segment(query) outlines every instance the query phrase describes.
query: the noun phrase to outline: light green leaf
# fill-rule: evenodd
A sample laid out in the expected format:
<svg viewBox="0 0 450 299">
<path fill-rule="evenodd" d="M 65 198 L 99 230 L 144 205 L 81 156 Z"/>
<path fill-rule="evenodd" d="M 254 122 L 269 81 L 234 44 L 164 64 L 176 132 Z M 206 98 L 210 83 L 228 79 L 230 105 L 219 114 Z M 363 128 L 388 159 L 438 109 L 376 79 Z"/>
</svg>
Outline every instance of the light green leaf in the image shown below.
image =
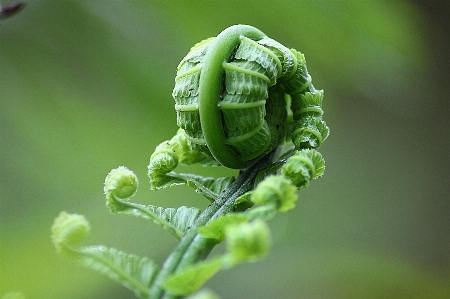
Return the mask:
<svg viewBox="0 0 450 299">
<path fill-rule="evenodd" d="M 293 209 L 298 198 L 296 193 L 297 189 L 290 180 L 281 175 L 273 175 L 267 177 L 260 183 L 251 195 L 251 199 L 255 204 L 260 205 L 268 205 L 272 206 L 275 205 L 280 212 L 284 212 Z"/>
<path fill-rule="evenodd" d="M 174 186 L 179 186 L 186 185 L 186 180 L 180 177 L 174 172 L 170 172 L 170 173 L 162 175 L 160 175 L 152 177 L 151 181 L 151 185 L 150 189 L 153 190 L 159 190 L 167 188 Z"/>
<path fill-rule="evenodd" d="M 254 191 L 250 191 L 248 192 L 247 192 L 237 198 L 234 203 L 235 209 L 241 211 L 245 211 L 249 209 L 254 206 L 254 204 L 251 200 L 251 193 Z"/>
<path fill-rule="evenodd" d="M 252 262 L 260 259 L 266 256 L 269 250 L 270 244 L 270 232 L 268 226 L 263 220 L 258 219 L 251 222 L 247 222 L 236 225 L 229 226 L 226 231 L 227 243 L 227 253 L 224 258 L 224 261 L 228 267 L 230 267 L 236 264 L 244 262 Z"/>
<path fill-rule="evenodd" d="M 211 202 L 215 200 L 219 196 L 221 192 L 225 189 L 234 181 L 234 177 L 232 176 L 218 178 L 206 177 L 191 174 L 187 174 L 171 172 L 166 175 L 158 177 L 158 183 L 151 188 L 154 190 L 158 190 L 163 189 L 174 186 L 186 185 L 193 188 L 207 198 Z"/>
<path fill-rule="evenodd" d="M 220 270 L 222 266 L 222 258 L 216 258 L 214 259 L 200 262 L 194 265 L 185 268 L 170 276 L 163 284 L 163 288 L 169 292 L 175 295 L 184 296 L 188 295 L 198 290 L 203 284 Z"/>
<path fill-rule="evenodd" d="M 249 202 L 250 202 L 251 196 L 252 191 L 249 191 L 238 197 L 235 201 L 235 205 L 239 205 L 246 204 Z M 253 203 L 252 204 L 253 206 Z"/>
<path fill-rule="evenodd" d="M 236 225 L 247 221 L 251 218 L 243 213 L 231 213 L 215 219 L 209 222 L 204 226 L 199 229 L 199 233 L 202 237 L 207 238 L 214 239 L 221 243 L 225 237 L 225 232 L 227 227 L 231 225 Z"/>
<path fill-rule="evenodd" d="M 92 246 L 76 250 L 77 254 L 77 259 L 85 266 L 106 275 L 110 278 L 120 283 L 131 290 L 140 298 L 147 298 L 150 285 L 158 271 L 158 266 L 154 262 L 147 258 L 141 258 L 132 254 L 128 254 L 113 248 L 109 248 L 102 246 Z"/>
<path fill-rule="evenodd" d="M 153 220 L 167 230 L 168 229 L 172 229 L 177 230 L 177 234 L 181 237 L 195 221 L 198 217 L 201 211 L 197 208 L 182 206 L 176 209 L 174 208 L 164 208 L 152 206 L 148 205 L 149 206 L 145 206 L 146 211 L 154 217 Z"/>
<path fill-rule="evenodd" d="M 186 299 L 220 299 L 220 297 L 210 290 L 202 290 L 198 292 L 194 294 L 193 294 Z"/>
<path fill-rule="evenodd" d="M 192 225 L 199 215 L 201 211 L 196 208 L 182 206 L 176 209 L 174 208 L 165 208 L 149 205 L 138 204 L 118 199 L 119 198 L 110 197 L 107 202 L 107 205 L 112 213 L 121 214 L 126 214 L 153 220 L 158 225 L 167 231 L 178 240 L 182 237 L 189 227 Z"/>
<path fill-rule="evenodd" d="M 187 181 L 187 185 L 196 188 L 196 191 L 200 193 L 212 202 L 233 182 L 235 178 L 233 176 L 214 178 L 209 177 L 205 178 L 200 176 L 192 175 L 183 175 Z"/>
<path fill-rule="evenodd" d="M 271 203 L 273 204 L 267 204 L 260 206 L 255 206 L 247 211 L 246 212 L 247 215 L 253 219 L 257 219 L 268 220 L 272 219 L 276 214 L 278 211 L 276 203 Z"/>
</svg>

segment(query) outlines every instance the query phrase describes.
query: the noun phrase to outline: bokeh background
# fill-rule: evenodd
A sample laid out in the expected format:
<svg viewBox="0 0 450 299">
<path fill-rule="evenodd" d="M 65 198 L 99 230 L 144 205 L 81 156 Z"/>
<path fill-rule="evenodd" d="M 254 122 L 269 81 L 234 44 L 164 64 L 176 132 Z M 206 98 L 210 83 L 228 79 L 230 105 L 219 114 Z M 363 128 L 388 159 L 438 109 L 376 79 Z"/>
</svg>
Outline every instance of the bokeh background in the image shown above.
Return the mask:
<svg viewBox="0 0 450 299">
<path fill-rule="evenodd" d="M 125 165 L 136 172 L 141 181 L 136 201 L 168 207 L 184 205 L 204 208 L 208 203 L 193 191 L 184 187 L 152 193 L 148 189 L 146 166 L 155 146 L 176 132 L 175 115 L 171 96 L 177 64 L 197 41 L 215 35 L 228 26 L 240 23 L 253 25 L 280 42 L 304 52 L 315 87 L 325 89 L 324 110 L 331 134 L 321 150 L 327 161 L 326 175 L 301 192 L 297 209 L 272 219 L 273 247 L 267 260 L 218 273 L 207 285 L 224 298 L 450 298 L 450 287 L 449 114 L 448 1 L 184 1 L 28 0 L 24 10 L 0 24 L 0 296 L 9 291 L 21 291 L 29 298 L 134 298 L 132 293 L 99 274 L 57 256 L 50 240 L 50 225 L 61 210 L 85 215 L 93 227 L 87 244 L 104 244 L 132 253 L 149 256 L 160 264 L 176 243 L 171 237 L 151 223 L 133 217 L 112 215 L 106 209 L 102 192 L 103 177 L 114 167 Z M 235 174 L 230 170 L 195 167 L 187 170 L 201 174 L 217 176 Z"/>
</svg>

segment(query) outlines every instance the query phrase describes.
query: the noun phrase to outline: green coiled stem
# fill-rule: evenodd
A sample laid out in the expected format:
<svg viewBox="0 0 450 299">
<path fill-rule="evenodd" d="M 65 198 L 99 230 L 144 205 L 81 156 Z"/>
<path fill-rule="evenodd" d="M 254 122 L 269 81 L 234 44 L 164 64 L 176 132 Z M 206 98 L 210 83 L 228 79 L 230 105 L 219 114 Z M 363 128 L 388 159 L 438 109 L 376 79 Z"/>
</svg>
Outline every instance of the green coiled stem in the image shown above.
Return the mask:
<svg viewBox="0 0 450 299">
<path fill-rule="evenodd" d="M 211 45 L 206 57 L 203 68 L 201 72 L 199 87 L 199 109 L 201 126 L 208 148 L 216 159 L 228 167 L 239 169 L 245 168 L 255 163 L 255 159 L 247 161 L 243 161 L 241 157 L 229 147 L 223 128 L 222 119 L 218 105 L 222 91 L 222 85 L 224 69 L 222 64 L 226 63 L 235 47 L 239 45 L 241 36 L 257 39 L 261 39 L 265 37 L 264 33 L 254 27 L 246 25 L 237 25 L 228 28 L 220 33 L 215 39 Z"/>
</svg>

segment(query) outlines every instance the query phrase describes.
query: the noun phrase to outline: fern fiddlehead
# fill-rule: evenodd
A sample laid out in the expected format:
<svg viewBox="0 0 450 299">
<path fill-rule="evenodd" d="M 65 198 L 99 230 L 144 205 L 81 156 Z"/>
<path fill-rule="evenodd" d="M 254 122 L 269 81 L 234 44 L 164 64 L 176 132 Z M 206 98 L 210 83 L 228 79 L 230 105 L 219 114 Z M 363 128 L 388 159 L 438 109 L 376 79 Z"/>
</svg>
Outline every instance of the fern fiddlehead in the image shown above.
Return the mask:
<svg viewBox="0 0 450 299">
<path fill-rule="evenodd" d="M 315 90 L 311 82 L 311 78 L 307 71 L 304 56 L 296 50 L 290 49 L 271 39 L 254 27 L 243 25 L 236 25 L 225 30 L 216 37 L 208 39 L 195 45 L 179 64 L 173 92 L 178 124 L 193 147 L 210 155 L 221 164 L 230 168 L 242 169 L 251 165 L 259 158 L 271 151 L 288 137 L 292 137 L 297 148 L 318 148 L 328 134 L 328 129 L 321 119 L 322 114 L 321 103 L 323 92 Z M 293 110 L 293 123 L 288 123 L 289 101 Z"/>
<path fill-rule="evenodd" d="M 293 49 L 289 49 L 272 39 L 256 28 L 245 25 L 236 25 L 226 29 L 216 37 L 205 40 L 195 45 L 178 66 L 173 94 L 179 129 L 176 135 L 158 145 L 151 156 L 148 171 L 152 189 L 157 190 L 178 185 L 186 185 L 194 188 L 211 202 L 204 211 L 192 207 L 166 208 L 130 202 L 138 188 L 138 179 L 132 171 L 122 166 L 112 170 L 105 179 L 104 191 L 109 209 L 112 213 L 132 215 L 151 220 L 171 234 L 179 243 L 160 268 L 149 259 L 102 246 L 79 247 L 80 240 L 89 232 L 89 224 L 81 215 L 63 213 L 55 220 L 52 230 L 52 238 L 58 252 L 67 253 L 89 267 L 103 273 L 134 291 L 137 297 L 151 299 L 175 299 L 192 294 L 220 269 L 227 269 L 239 263 L 255 261 L 266 256 L 270 246 L 270 231 L 265 221 L 270 219 L 278 212 L 285 212 L 294 208 L 297 200 L 297 190 L 307 187 L 311 181 L 324 173 L 324 159 L 316 150 L 328 136 L 329 130 L 322 118 L 323 91 L 313 87 L 303 54 Z M 242 169 L 237 177 L 212 178 L 173 172 L 179 164 L 221 165 L 235 169 Z M 206 259 L 213 248 L 223 240 L 227 241 L 226 253 L 222 256 Z"/>
<path fill-rule="evenodd" d="M 230 168 L 240 169 L 247 168 L 238 178 L 247 182 L 229 194 L 223 193 L 200 215 L 194 226 L 180 241 L 179 245 L 168 259 L 155 281 L 149 298 L 172 298 L 167 283 L 168 278 L 204 258 L 216 243 L 209 238 L 203 238 L 202 233 L 208 236 L 208 229 L 203 229 L 209 221 L 244 210 L 255 204 L 255 208 L 244 219 L 258 218 L 270 219 L 276 211 L 283 212 L 294 208 L 296 199 L 295 190 L 306 187 L 310 180 L 323 174 L 323 162 L 321 155 L 310 149 L 318 148 L 328 135 L 329 130 L 322 118 L 322 107 L 323 91 L 314 88 L 306 68 L 305 58 L 300 52 L 288 48 L 269 38 L 258 29 L 245 25 L 236 25 L 226 29 L 216 37 L 207 39 L 195 45 L 178 65 L 173 94 L 179 131 L 173 138 L 160 144 L 151 157 L 148 172 L 154 190 L 164 186 L 167 180 L 173 180 L 172 170 L 179 164 L 189 164 L 198 163 L 206 165 L 220 164 Z M 259 171 L 269 166 L 275 155 L 269 155 L 277 146 L 291 140 L 298 151 L 290 151 L 287 166 L 281 170 L 283 175 L 271 176 L 262 182 L 250 197 L 246 197 L 245 193 L 251 190 Z M 250 198 L 249 202 L 237 205 L 238 197 Z M 276 162 L 273 169 L 279 169 Z M 204 255 L 197 254 L 200 249 Z M 267 159 L 259 160 L 267 155 Z M 276 189 L 283 190 L 280 194 Z"/>
</svg>

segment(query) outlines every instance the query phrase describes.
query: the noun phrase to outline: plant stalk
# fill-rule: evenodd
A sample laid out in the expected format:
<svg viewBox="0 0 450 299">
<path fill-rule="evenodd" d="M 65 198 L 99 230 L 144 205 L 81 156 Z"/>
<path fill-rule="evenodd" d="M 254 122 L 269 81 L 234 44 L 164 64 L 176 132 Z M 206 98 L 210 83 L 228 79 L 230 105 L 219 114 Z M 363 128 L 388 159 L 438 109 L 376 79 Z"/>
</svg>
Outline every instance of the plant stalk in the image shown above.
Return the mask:
<svg viewBox="0 0 450 299">
<path fill-rule="evenodd" d="M 214 219 L 234 210 L 234 202 L 240 196 L 253 188 L 254 181 L 258 173 L 269 165 L 273 160 L 274 152 L 265 156 L 252 166 L 246 169 L 242 170 L 234 182 L 207 208 L 203 211 L 192 227 L 190 227 L 177 246 L 165 261 L 162 268 L 159 272 L 151 287 L 148 299 L 170 299 L 177 298 L 177 296 L 164 291 L 162 285 L 169 276 L 177 272 L 178 270 L 193 264 L 200 260 L 204 260 L 217 244 L 214 240 L 203 238 L 198 233 L 198 229 Z"/>
</svg>

